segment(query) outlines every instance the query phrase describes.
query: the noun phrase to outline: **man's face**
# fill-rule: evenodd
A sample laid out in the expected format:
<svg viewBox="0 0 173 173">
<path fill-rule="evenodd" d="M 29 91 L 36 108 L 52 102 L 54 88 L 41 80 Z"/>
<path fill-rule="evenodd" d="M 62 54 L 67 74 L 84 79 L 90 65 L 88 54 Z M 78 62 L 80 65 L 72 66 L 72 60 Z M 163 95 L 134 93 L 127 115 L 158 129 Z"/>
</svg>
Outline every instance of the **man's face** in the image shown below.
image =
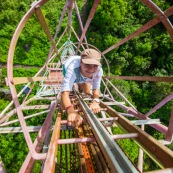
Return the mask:
<svg viewBox="0 0 173 173">
<path fill-rule="evenodd" d="M 81 69 L 81 74 L 86 77 L 91 78 L 92 78 L 93 74 L 97 71 L 98 67 L 98 65 L 86 64 L 85 65 L 82 61 L 80 64 L 81 64 L 81 68 L 80 71 Z"/>
</svg>

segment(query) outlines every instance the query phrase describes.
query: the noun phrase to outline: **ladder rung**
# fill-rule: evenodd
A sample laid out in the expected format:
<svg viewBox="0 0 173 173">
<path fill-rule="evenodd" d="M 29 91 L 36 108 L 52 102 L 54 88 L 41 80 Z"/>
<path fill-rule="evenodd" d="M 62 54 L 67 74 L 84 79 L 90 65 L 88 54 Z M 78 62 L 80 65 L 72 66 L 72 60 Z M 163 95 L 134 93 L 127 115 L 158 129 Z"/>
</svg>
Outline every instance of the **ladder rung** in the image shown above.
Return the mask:
<svg viewBox="0 0 173 173">
<path fill-rule="evenodd" d="M 122 105 L 123 104 L 124 106 L 125 102 L 104 102 L 105 104 L 110 106 L 111 105 Z"/>
<path fill-rule="evenodd" d="M 146 120 L 136 120 L 130 121 L 136 125 L 150 124 L 156 124 L 160 123 L 160 119 L 150 119 Z"/>
</svg>

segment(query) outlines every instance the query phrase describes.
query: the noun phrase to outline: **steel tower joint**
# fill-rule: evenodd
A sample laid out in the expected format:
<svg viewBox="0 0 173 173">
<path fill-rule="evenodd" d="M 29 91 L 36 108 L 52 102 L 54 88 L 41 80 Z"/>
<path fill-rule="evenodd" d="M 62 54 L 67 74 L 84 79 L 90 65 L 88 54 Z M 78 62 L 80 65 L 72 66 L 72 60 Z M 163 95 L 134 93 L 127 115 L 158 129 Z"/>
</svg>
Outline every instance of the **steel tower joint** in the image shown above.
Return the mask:
<svg viewBox="0 0 173 173">
<path fill-rule="evenodd" d="M 70 10 L 74 8 L 74 4 L 75 0 L 67 0 L 67 8 Z"/>
</svg>

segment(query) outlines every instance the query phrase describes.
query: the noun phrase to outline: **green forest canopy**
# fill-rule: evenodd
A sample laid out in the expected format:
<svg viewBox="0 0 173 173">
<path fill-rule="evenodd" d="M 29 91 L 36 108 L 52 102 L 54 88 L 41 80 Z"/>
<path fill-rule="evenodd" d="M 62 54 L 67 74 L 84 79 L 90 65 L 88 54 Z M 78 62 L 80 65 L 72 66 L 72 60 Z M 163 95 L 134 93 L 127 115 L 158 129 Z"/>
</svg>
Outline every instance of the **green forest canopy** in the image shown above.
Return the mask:
<svg viewBox="0 0 173 173">
<path fill-rule="evenodd" d="M 173 48 L 171 40 L 163 25 L 160 23 L 144 33 L 105 55 L 111 67 L 111 75 L 134 76 L 172 76 L 173 72 Z M 100 4 L 94 17 L 86 34 L 88 42 L 103 51 L 130 34 L 156 16 L 145 6 L 140 1 L 132 0 L 128 1 L 124 0 L 103 0 Z M 49 52 L 50 44 L 39 23 L 35 15 L 29 21 L 19 37 L 14 57 L 14 64 L 27 65 L 32 66 L 31 70 L 18 69 L 14 69 L 14 73 L 18 76 L 33 76 L 38 69 L 33 67 L 39 67 L 43 65 Z M 169 94 L 172 90 L 172 84 L 162 83 L 123 81 L 111 80 L 137 108 L 140 112 L 145 113 L 153 107 Z M 11 39 L 16 28 L 21 19 L 30 7 L 30 5 L 33 1 L 24 0 L 22 1 L 12 0 L 14 1 L 6 0 L 7 1 L 0 0 L 0 63 L 6 63 L 7 59 L 8 51 Z M 17 153 L 13 152 L 15 147 L 17 146 L 23 135 L 12 135 L 10 134 L 6 136 L 1 135 L 1 143 L 0 154 L 4 159 L 5 165 L 10 165 L 9 172 L 15 172 L 19 169 L 27 151 L 26 147 L 23 151 L 21 145 L 21 152 Z M 41 9 L 51 30 L 52 35 L 54 35 L 65 1 L 65 0 L 51 0 Z M 153 114 L 153 118 L 160 117 L 165 124 L 168 124 L 168 120 L 172 107 L 172 101 Z M 82 14 L 82 19 L 85 25 L 88 14 L 94 1 L 87 1 L 85 10 L 80 10 Z M 171 6 L 171 1 L 155 0 L 154 2 L 164 11 Z M 4 79 L 6 76 L 6 69 L 2 67 L 2 74 L 0 82 L 0 87 L 5 88 Z M 0 98 L 0 111 L 2 111 L 9 101 L 2 98 Z M 73 20 L 73 26 L 79 34 L 80 32 L 78 23 L 76 20 L 76 16 L 74 13 Z M 67 16 L 65 16 L 59 35 L 63 32 L 67 24 Z M 83 6 L 83 1 L 78 0 L 79 10 Z M 16 166 L 12 166 L 12 161 L 17 159 L 19 161 L 13 163 Z M 11 145 L 14 136 L 16 141 Z M 106 73 L 107 67 L 103 65 Z M 75 40 L 72 35 L 71 41 Z M 172 15 L 170 19 L 172 23 Z M 64 42 L 68 39 L 64 38 Z M 114 97 L 117 97 L 114 92 Z"/>
</svg>

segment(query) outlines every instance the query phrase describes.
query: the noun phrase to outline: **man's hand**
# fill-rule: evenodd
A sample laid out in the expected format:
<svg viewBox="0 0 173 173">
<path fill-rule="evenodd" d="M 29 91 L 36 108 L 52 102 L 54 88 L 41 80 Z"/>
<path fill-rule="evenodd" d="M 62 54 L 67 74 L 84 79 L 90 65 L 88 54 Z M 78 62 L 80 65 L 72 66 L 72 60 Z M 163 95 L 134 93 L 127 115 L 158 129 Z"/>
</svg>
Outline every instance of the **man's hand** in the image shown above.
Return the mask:
<svg viewBox="0 0 173 173">
<path fill-rule="evenodd" d="M 83 121 L 83 119 L 79 114 L 75 113 L 70 113 L 68 116 L 67 121 L 69 126 L 71 126 L 76 127 L 81 125 Z"/>
<path fill-rule="evenodd" d="M 90 107 L 95 114 L 99 113 L 100 112 L 100 108 L 99 103 L 95 102 L 94 102 L 92 103 L 91 103 Z"/>
</svg>

